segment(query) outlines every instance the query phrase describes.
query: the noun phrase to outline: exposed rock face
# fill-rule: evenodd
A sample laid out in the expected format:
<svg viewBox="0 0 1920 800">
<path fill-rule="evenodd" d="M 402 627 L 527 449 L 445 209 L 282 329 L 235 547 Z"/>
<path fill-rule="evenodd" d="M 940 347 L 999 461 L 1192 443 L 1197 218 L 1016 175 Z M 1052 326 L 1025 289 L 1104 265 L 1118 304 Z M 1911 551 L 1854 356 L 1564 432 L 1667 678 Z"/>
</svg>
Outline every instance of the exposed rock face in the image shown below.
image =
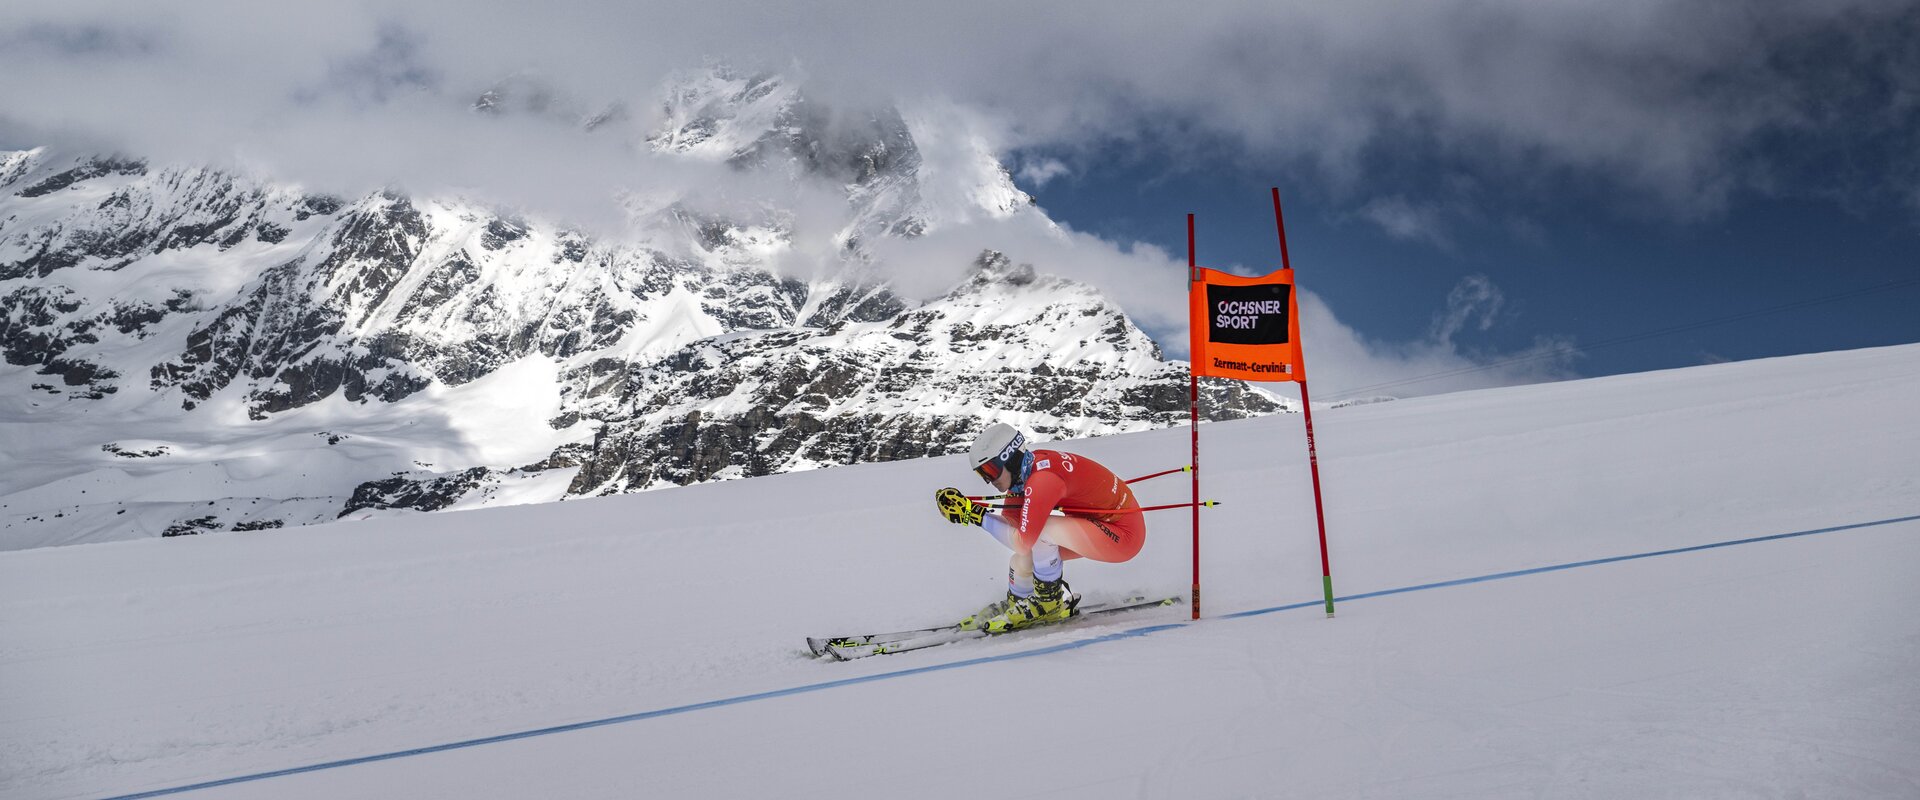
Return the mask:
<svg viewBox="0 0 1920 800">
<path fill-rule="evenodd" d="M 1017 416 L 1043 439 L 1166 427 L 1188 416 L 1185 365 L 1163 361 L 1156 346 L 1118 310 L 1087 287 L 1043 276 L 990 251 L 981 257 L 969 279 L 944 297 L 886 319 L 696 341 L 651 363 L 629 365 L 612 392 L 617 399 L 570 489 L 575 494 L 604 493 L 728 477 L 761 475 L 814 466 L 902 459 L 959 452 L 979 430 L 1002 416 Z M 1209 383 L 1208 418 L 1227 419 L 1282 410 L 1272 398 L 1235 382 Z"/>
<path fill-rule="evenodd" d="M 468 493 L 479 487 L 493 471 L 483 467 L 474 467 L 454 474 L 419 477 L 397 476 L 383 480 L 369 481 L 358 486 L 340 516 L 346 516 L 357 510 L 368 508 L 404 508 L 422 511 L 438 511 L 451 505 Z"/>
<path fill-rule="evenodd" d="M 440 509 L 502 482 L 553 470 L 573 470 L 566 494 L 588 495 L 960 451 L 977 429 L 1012 416 L 1044 439 L 1156 428 L 1186 421 L 1186 373 L 1097 291 L 1008 261 L 985 242 L 969 276 L 945 295 L 923 302 L 900 296 L 870 268 L 863 241 L 917 235 L 942 222 L 941 211 L 924 201 L 922 161 L 910 126 L 892 109 L 860 115 L 818 106 L 776 76 L 743 76 L 715 69 L 668 91 L 663 126 L 643 138 L 655 150 L 841 187 L 848 222 L 835 238 L 843 262 L 804 280 L 774 270 L 771 256 L 791 251 L 793 231 L 778 210 L 735 220 L 670 204 L 645 238 L 611 243 L 532 217 L 497 212 L 458 200 L 383 193 L 347 200 L 211 170 L 41 149 L 0 155 L 0 357 L 43 378 L 13 380 L 0 371 L 0 391 L 31 394 L 30 404 L 112 403 L 113 413 L 163 414 L 176 431 L 204 418 L 209 440 L 243 440 L 250 429 L 326 402 L 368 409 L 422 402 L 532 358 L 557 364 L 557 412 L 515 424 L 572 435 L 537 464 L 445 463 L 401 473 L 372 468 L 352 486 L 284 500 L 283 507 L 309 509 L 328 496 L 340 514 L 378 508 Z M 194 442 L 106 445 L 87 443 L 88 457 L 153 471 L 191 456 Z M 1207 412 L 1215 420 L 1283 410 L 1274 396 L 1226 381 L 1207 385 Z M 976 214 L 1037 213 L 996 164 L 984 164 Z M 252 499 L 243 523 L 180 509 L 163 534 L 278 527 Z M 522 105 L 505 86 L 476 102 L 477 113 L 495 114 Z M 377 447 L 381 436 L 306 432 L 347 449 Z M 630 118 L 616 108 L 582 117 L 588 129 L 616 130 Z M 35 484 L 17 474 L 0 483 L 0 501 Z M 356 431 L 351 420 L 330 419 L 328 430 Z"/>
</svg>

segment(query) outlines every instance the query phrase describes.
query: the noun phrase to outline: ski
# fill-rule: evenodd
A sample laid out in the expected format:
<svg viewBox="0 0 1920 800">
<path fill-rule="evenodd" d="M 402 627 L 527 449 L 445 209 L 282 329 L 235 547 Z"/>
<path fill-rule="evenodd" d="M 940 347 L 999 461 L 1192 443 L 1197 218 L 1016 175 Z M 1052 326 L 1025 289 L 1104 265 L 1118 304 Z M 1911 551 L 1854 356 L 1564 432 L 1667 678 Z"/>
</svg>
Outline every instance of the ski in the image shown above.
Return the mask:
<svg viewBox="0 0 1920 800">
<path fill-rule="evenodd" d="M 809 650 L 816 656 L 827 655 L 830 647 L 848 647 L 923 638 L 945 633 L 965 633 L 957 623 L 889 632 L 837 637 L 808 637 Z M 1106 603 L 1083 606 L 1077 610 L 1080 615 L 1097 611 L 1118 610 L 1118 607 L 1132 608 L 1157 603 L 1142 596 L 1133 596 L 1116 603 Z"/>
<path fill-rule="evenodd" d="M 829 648 L 839 646 L 857 646 L 880 642 L 897 641 L 947 632 L 961 632 L 958 622 L 945 625 L 916 629 L 882 633 L 840 637 L 807 637 L 808 647 L 814 656 L 823 656 L 829 654 Z"/>
<path fill-rule="evenodd" d="M 977 629 L 966 630 L 951 628 L 901 639 L 874 641 L 862 644 L 838 643 L 826 647 L 826 654 L 839 661 L 845 661 L 872 656 L 898 653 L 991 636 L 986 631 Z M 1040 627 L 1052 627 L 1064 622 Z M 1035 630 L 1034 627 L 1021 630 Z"/>
<path fill-rule="evenodd" d="M 985 638 L 992 635 L 982 630 L 963 630 L 956 624 L 910 630 L 853 636 L 808 639 L 809 649 L 817 656 L 829 656 L 840 661 L 917 650 L 972 639 Z M 1173 605 L 1184 598 L 1178 597 L 1154 598 L 1133 596 L 1119 601 L 1079 606 L 1072 618 L 1056 623 L 1011 631 L 999 635 L 1049 629 L 1086 617 L 1154 607 Z"/>
</svg>

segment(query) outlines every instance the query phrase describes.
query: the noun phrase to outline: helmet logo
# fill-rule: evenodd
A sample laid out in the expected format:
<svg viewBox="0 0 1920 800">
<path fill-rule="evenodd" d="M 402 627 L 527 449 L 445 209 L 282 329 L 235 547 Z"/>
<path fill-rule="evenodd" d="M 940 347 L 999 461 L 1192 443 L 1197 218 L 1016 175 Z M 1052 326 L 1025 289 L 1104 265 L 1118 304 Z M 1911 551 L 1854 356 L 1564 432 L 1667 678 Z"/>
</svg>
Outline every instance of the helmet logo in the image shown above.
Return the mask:
<svg viewBox="0 0 1920 800">
<path fill-rule="evenodd" d="M 1017 433 L 1015 435 L 1002 450 L 997 458 L 1004 463 L 1016 453 L 1023 449 L 1024 443 L 1024 435 Z"/>
</svg>

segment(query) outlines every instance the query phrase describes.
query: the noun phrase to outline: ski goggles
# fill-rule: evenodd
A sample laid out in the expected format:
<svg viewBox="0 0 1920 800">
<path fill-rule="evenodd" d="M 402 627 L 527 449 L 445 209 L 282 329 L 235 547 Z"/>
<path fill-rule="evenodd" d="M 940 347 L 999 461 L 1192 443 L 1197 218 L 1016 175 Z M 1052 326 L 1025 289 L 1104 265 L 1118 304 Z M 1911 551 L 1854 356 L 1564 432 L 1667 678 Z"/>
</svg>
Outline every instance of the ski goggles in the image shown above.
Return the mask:
<svg viewBox="0 0 1920 800">
<path fill-rule="evenodd" d="M 974 470 L 982 479 L 989 483 L 995 482 L 1005 471 L 999 459 L 991 459 L 974 468 Z"/>
</svg>

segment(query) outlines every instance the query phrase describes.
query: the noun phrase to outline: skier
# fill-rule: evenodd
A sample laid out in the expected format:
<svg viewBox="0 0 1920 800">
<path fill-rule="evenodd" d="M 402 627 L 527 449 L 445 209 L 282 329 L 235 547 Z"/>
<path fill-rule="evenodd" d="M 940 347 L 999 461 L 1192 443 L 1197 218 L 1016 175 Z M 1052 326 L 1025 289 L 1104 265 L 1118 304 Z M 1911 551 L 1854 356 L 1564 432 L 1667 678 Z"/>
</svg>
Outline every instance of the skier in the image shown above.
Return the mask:
<svg viewBox="0 0 1920 800">
<path fill-rule="evenodd" d="M 1127 562 L 1141 550 L 1145 536 L 1144 516 L 1129 487 L 1105 467 L 1087 457 L 1054 450 L 1025 450 L 1025 437 L 1009 424 L 995 423 L 980 434 L 970 448 L 970 463 L 978 476 L 1019 503 L 1017 513 L 988 513 L 952 486 L 936 491 L 936 506 L 951 523 L 978 525 L 1012 551 L 1007 596 L 961 622 L 961 627 L 996 633 L 1070 618 L 1079 600 L 1063 578 L 1063 559 L 1083 558 L 1112 563 Z M 1056 507 L 1066 516 L 1051 516 Z"/>
</svg>

